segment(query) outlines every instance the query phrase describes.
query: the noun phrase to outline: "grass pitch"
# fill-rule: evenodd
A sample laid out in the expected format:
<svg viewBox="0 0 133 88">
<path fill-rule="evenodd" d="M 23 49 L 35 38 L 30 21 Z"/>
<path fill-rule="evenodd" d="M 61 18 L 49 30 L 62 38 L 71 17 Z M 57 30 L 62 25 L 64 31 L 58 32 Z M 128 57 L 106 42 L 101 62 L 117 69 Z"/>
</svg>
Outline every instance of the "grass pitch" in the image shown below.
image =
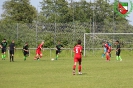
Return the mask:
<svg viewBox="0 0 133 88">
<path fill-rule="evenodd" d="M 102 51 L 88 52 L 86 57 L 83 57 L 82 66 L 82 71 L 83 75 L 72 75 L 73 58 L 71 55 L 71 51 L 69 50 L 64 50 L 60 55 L 58 60 L 56 61 L 50 61 L 52 60 L 50 59 L 55 57 L 54 53 L 56 52 L 52 50 L 51 54 L 52 56 L 50 57 L 49 53 L 51 53 L 47 50 L 46 49 L 43 53 L 43 58 L 39 61 L 37 61 L 33 60 L 34 56 L 34 51 L 31 51 L 31 53 L 29 57 L 28 57 L 26 61 L 23 61 L 23 55 L 21 51 L 17 50 L 15 53 L 15 62 L 9 62 L 9 58 L 6 58 L 6 61 L 0 60 L 0 88 L 133 88 L 133 69 L 133 51 L 128 50 L 124 51 L 121 52 L 121 56 L 123 60 L 122 62 L 118 61 L 116 61 L 115 56 L 115 51 L 112 52 L 111 62 L 106 62 L 105 58 L 101 58 Z M 76 71 L 78 74 L 78 67 L 77 65 Z"/>
</svg>

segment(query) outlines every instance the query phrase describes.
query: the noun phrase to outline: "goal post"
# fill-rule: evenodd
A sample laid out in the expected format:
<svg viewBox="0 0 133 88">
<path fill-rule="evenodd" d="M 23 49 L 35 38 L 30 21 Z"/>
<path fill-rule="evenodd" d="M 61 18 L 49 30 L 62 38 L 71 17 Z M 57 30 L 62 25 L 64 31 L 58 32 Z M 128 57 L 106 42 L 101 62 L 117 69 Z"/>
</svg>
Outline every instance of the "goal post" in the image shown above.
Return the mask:
<svg viewBox="0 0 133 88">
<path fill-rule="evenodd" d="M 122 49 L 129 49 L 133 48 L 133 33 L 84 33 L 84 56 L 86 56 L 86 50 L 93 50 L 94 53 L 94 50 L 100 49 L 104 49 L 102 47 L 102 43 L 103 41 L 107 41 L 111 43 L 113 46 L 114 48 L 114 43 L 117 39 L 118 41 L 119 39 L 120 43 L 124 44 L 124 48 L 123 46 Z"/>
</svg>

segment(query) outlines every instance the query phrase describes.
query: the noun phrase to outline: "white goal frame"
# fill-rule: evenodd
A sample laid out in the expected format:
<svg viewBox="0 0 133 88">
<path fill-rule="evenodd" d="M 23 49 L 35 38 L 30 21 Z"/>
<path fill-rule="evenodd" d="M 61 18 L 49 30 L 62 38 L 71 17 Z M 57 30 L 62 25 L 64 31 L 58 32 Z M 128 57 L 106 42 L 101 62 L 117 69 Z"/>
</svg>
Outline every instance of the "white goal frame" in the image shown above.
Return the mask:
<svg viewBox="0 0 133 88">
<path fill-rule="evenodd" d="M 90 35 L 88 34 L 93 35 L 94 38 L 94 35 L 106 35 L 104 34 L 109 35 L 133 35 L 133 33 L 84 33 L 84 57 L 86 54 L 86 44 L 85 46 L 86 42 L 86 35 Z M 93 42 L 94 44 L 94 41 Z"/>
</svg>

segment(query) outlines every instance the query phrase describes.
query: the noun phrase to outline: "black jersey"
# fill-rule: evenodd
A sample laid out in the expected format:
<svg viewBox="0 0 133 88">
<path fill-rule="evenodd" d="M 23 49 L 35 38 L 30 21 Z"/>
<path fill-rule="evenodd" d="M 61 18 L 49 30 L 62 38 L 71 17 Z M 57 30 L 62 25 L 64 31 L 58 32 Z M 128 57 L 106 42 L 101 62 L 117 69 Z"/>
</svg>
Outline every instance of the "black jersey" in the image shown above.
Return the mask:
<svg viewBox="0 0 133 88">
<path fill-rule="evenodd" d="M 24 45 L 26 46 L 23 46 L 23 51 L 28 50 L 29 46 L 28 45 Z"/>
<path fill-rule="evenodd" d="M 10 51 L 11 50 L 14 50 L 15 48 L 15 43 L 11 43 L 9 46 Z"/>
<path fill-rule="evenodd" d="M 1 44 L 2 48 L 6 48 L 7 46 L 7 42 L 2 42 Z"/>
<path fill-rule="evenodd" d="M 57 50 L 61 50 L 61 47 L 63 47 L 63 45 L 59 44 L 57 45 L 56 46 Z"/>
<path fill-rule="evenodd" d="M 120 47 L 121 48 L 119 43 L 116 47 L 116 50 L 120 51 Z"/>
</svg>

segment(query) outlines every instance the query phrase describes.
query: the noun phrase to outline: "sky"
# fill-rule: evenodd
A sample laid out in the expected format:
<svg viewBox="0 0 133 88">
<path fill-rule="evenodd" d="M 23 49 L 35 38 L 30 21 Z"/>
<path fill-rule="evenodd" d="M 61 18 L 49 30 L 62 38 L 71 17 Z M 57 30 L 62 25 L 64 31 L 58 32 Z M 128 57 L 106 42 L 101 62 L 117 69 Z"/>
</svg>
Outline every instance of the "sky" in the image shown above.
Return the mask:
<svg viewBox="0 0 133 88">
<path fill-rule="evenodd" d="M 32 5 L 37 8 L 38 8 L 39 11 L 40 5 L 39 1 L 40 2 L 43 0 L 30 0 L 31 4 Z M 133 11 L 127 16 L 130 16 L 126 18 L 128 19 L 130 24 L 133 25 L 133 20 L 132 22 L 133 18 Z M 4 1 L 8 1 L 6 0 L 0 0 L 0 15 L 3 13 L 2 6 L 4 2 Z M 129 2 L 129 0 L 120 0 L 118 1 L 125 2 Z M 110 0 L 110 2 L 114 2 L 114 0 Z M 129 10 L 130 8 L 130 3 L 128 8 Z M 72 0 L 74 1 L 80 1 L 78 0 Z M 89 0 L 85 0 L 89 2 L 90 0 Z M 95 1 L 93 0 L 91 0 L 91 1 Z M 71 1 L 71 0 L 67 0 L 70 1 Z M 1 15 L 0 17 L 1 19 Z M 133 0 L 131 0 L 131 1 L 132 1 Z"/>
</svg>

